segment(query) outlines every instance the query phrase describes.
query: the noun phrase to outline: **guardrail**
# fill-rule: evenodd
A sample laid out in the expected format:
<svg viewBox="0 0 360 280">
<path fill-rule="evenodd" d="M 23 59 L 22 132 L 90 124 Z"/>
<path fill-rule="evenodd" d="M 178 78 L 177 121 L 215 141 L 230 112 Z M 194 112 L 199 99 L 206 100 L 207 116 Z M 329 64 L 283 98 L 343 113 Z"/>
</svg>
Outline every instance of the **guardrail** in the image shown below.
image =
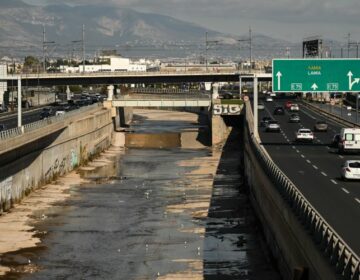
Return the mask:
<svg viewBox="0 0 360 280">
<path fill-rule="evenodd" d="M 23 134 L 46 126 L 50 124 L 53 124 L 64 120 L 80 113 L 102 106 L 102 104 L 101 103 L 97 103 L 92 105 L 84 107 L 68 112 L 64 113 L 66 114 L 51 117 L 41 120 L 24 125 L 24 126 L 6 130 L 0 132 L 0 141 L 6 140 Z"/>
<path fill-rule="evenodd" d="M 246 113 L 247 127 L 251 141 L 251 146 L 258 160 L 284 199 L 303 224 L 305 229 L 309 231 L 314 241 L 329 261 L 335 268 L 335 272 L 340 275 L 346 280 L 360 280 L 360 258 L 329 224 L 325 220 L 302 194 L 294 184 L 281 170 L 273 161 L 266 151 L 264 147 L 260 145 L 258 137 L 254 135 L 253 126 L 253 116 L 250 103 L 246 101 Z"/>
<path fill-rule="evenodd" d="M 205 91 L 196 90 L 192 90 L 172 89 L 168 89 L 150 88 L 136 88 L 132 89 L 132 92 L 137 94 L 141 93 L 148 94 L 203 94 L 204 92 Z"/>
<path fill-rule="evenodd" d="M 209 94 L 135 94 L 133 95 L 124 95 L 116 96 L 116 99 L 113 100 L 208 100 L 211 98 Z"/>
<path fill-rule="evenodd" d="M 340 116 L 327 111 L 322 109 L 319 107 L 311 104 L 305 101 L 303 101 L 302 104 L 308 107 L 317 110 L 315 111 L 327 117 L 328 118 L 332 119 L 332 120 L 347 126 L 354 127 L 360 127 L 360 125 L 355 123 Z"/>
</svg>

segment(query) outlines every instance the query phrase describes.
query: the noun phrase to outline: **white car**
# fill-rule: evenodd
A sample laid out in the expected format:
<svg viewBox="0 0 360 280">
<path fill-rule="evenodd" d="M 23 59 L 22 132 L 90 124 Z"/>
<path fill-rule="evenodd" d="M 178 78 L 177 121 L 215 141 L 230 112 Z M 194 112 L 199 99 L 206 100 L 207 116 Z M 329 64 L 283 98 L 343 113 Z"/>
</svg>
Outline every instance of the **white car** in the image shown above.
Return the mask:
<svg viewBox="0 0 360 280">
<path fill-rule="evenodd" d="M 299 105 L 297 104 L 291 104 L 290 109 L 290 111 L 299 111 Z"/>
<path fill-rule="evenodd" d="M 351 179 L 355 179 L 360 180 L 360 160 L 348 160 L 342 165 L 341 172 L 341 176 L 343 180 Z"/>
<path fill-rule="evenodd" d="M 266 99 L 266 102 L 272 102 L 273 100 L 274 99 L 270 96 L 269 95 Z"/>
<path fill-rule="evenodd" d="M 299 129 L 296 134 L 296 141 L 303 141 L 312 142 L 314 139 L 314 135 L 312 131 L 310 129 L 302 128 L 303 129 Z"/>
<path fill-rule="evenodd" d="M 262 103 L 258 103 L 258 110 L 264 110 L 265 108 L 264 104 Z"/>
<path fill-rule="evenodd" d="M 266 126 L 266 129 L 264 129 L 268 132 L 273 131 L 278 132 L 280 131 L 280 127 L 277 121 L 275 120 L 272 120 L 268 121 L 268 122 Z"/>
</svg>

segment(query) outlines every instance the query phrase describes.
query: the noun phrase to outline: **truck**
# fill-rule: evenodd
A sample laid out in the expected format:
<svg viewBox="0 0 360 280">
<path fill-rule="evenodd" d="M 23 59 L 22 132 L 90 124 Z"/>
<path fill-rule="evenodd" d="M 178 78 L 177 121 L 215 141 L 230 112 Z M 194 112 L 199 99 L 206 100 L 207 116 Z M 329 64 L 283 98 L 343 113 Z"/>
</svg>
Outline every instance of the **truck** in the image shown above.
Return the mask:
<svg viewBox="0 0 360 280">
<path fill-rule="evenodd" d="M 344 153 L 349 152 L 356 153 L 360 153 L 360 128 L 342 128 L 340 131 L 339 139 L 338 148 L 339 153 Z"/>
</svg>

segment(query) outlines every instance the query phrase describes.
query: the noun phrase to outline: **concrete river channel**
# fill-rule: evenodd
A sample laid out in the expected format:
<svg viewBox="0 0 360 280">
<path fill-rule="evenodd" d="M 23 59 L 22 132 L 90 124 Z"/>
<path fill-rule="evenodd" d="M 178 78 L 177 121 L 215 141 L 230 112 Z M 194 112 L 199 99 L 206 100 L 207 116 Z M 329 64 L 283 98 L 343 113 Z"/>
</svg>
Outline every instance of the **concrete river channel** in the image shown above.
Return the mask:
<svg viewBox="0 0 360 280">
<path fill-rule="evenodd" d="M 134 111 L 134 120 L 125 134 L 126 147 L 111 147 L 85 166 L 32 193 L 8 213 L 0 217 L 0 229 L 4 238 L 11 238 L 7 249 L 2 248 L 1 263 L 2 279 L 198 279 L 281 279 L 262 236 L 261 228 L 251 207 L 242 175 L 242 158 L 241 129 L 233 128 L 225 144 L 214 147 L 209 147 L 209 130 L 198 115 L 191 113 L 138 109 Z"/>
</svg>

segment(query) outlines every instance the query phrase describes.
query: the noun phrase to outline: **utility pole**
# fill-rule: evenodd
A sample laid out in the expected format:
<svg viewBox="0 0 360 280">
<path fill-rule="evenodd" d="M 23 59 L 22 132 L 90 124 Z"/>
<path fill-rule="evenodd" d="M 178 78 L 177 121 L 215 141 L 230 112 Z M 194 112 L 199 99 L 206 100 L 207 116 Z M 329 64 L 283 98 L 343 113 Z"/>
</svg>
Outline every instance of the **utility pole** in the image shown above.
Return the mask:
<svg viewBox="0 0 360 280">
<path fill-rule="evenodd" d="M 43 70 L 45 74 L 46 70 L 46 57 L 45 53 L 48 45 L 50 44 L 54 44 L 56 42 L 52 41 L 46 41 L 46 36 L 45 25 L 43 25 Z"/>
<path fill-rule="evenodd" d="M 208 70 L 208 63 L 207 52 L 209 44 L 216 44 L 220 41 L 216 40 L 210 40 L 209 42 L 208 37 L 208 33 L 206 30 L 205 37 L 205 59 L 206 69 L 206 73 Z"/>
<path fill-rule="evenodd" d="M 249 71 L 251 71 L 252 65 L 252 31 L 250 26 L 249 28 L 249 35 L 248 39 L 240 39 L 236 41 L 241 42 L 248 42 L 249 44 L 249 61 L 250 65 L 249 67 Z"/>
<path fill-rule="evenodd" d="M 250 57 L 250 71 L 251 73 L 252 65 L 252 31 L 250 26 L 249 28 L 249 41 Z"/>
<path fill-rule="evenodd" d="M 83 72 L 85 72 L 85 25 L 83 25 L 82 28 L 82 38 L 81 40 L 77 40 L 71 41 L 73 44 L 76 43 L 81 43 L 82 58 L 83 62 L 82 65 L 83 63 Z M 79 72 L 80 70 L 80 65 L 79 67 Z"/>
<path fill-rule="evenodd" d="M 85 26 L 83 23 L 82 30 L 82 48 L 83 64 L 83 73 L 85 73 Z"/>
<path fill-rule="evenodd" d="M 348 33 L 348 51 L 347 49 L 348 55 L 348 59 L 350 56 L 350 43 L 351 45 L 350 40 L 350 33 Z"/>
</svg>

